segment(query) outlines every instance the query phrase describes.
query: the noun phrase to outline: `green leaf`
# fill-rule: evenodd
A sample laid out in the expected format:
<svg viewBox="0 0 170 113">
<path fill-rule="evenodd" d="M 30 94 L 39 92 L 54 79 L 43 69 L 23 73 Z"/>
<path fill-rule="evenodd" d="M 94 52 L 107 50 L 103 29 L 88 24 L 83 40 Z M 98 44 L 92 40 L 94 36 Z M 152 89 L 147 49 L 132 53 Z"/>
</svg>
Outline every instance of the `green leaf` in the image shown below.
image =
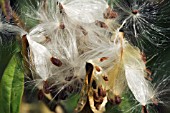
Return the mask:
<svg viewBox="0 0 170 113">
<path fill-rule="evenodd" d="M 80 97 L 80 95 L 76 94 L 74 94 L 70 96 L 67 100 L 61 101 L 61 103 L 64 107 L 68 113 L 73 113 L 75 108 L 76 108 L 78 100 Z"/>
<path fill-rule="evenodd" d="M 20 54 L 15 54 L 10 61 L 7 67 L 4 72 L 0 85 L 0 104 L 1 102 L 0 108 L 0 112 L 3 113 L 19 113 L 21 100 L 23 94 L 24 86 L 24 74 L 22 68 L 22 63 L 20 59 L 21 59 Z"/>
<path fill-rule="evenodd" d="M 9 40 L 11 41 L 6 42 L 8 41 L 4 42 L 6 43 L 0 44 L 0 81 L 1 79 L 5 69 L 7 66 L 10 60 L 14 54 L 20 51 L 20 48 L 18 42 L 13 40 Z M 5 38 L 7 37 L 3 37 L 1 38 Z"/>
</svg>

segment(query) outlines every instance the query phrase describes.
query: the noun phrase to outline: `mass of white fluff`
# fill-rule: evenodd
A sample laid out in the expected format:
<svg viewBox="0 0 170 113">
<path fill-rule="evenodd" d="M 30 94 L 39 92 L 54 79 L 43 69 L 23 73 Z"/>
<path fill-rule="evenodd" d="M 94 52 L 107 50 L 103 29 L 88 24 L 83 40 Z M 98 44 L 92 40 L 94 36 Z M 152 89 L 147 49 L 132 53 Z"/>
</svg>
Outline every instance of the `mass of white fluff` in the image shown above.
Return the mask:
<svg viewBox="0 0 170 113">
<path fill-rule="evenodd" d="M 70 52 L 73 52 L 68 48 L 70 47 L 74 47 L 71 45 L 72 46 L 68 45 L 72 43 L 68 42 L 67 44 L 67 41 L 72 41 L 70 40 L 63 40 L 69 37 L 60 36 L 57 35 L 65 35 L 61 33 L 59 28 L 59 24 L 52 22 L 54 23 L 47 23 L 41 24 L 32 29 L 32 30 L 29 35 L 35 40 L 33 41 L 37 41 L 37 43 L 46 49 L 46 53 L 44 54 L 41 54 L 33 53 L 33 55 L 39 55 L 44 58 L 42 60 L 44 64 L 41 64 L 41 67 L 37 66 L 36 69 L 40 68 L 45 71 L 44 74 L 49 75 L 61 74 L 57 72 L 62 70 L 61 69 L 57 69 L 58 67 L 53 66 L 53 65 L 50 60 L 50 58 L 54 57 L 59 59 L 62 60 L 66 60 L 68 61 L 71 56 Z M 33 51 L 37 49 L 36 45 L 34 45 L 34 47 L 29 49 L 31 49 Z M 49 65 L 51 66 L 47 66 L 47 62 L 51 63 Z M 40 48 L 39 51 L 40 51 L 44 50 L 43 49 L 42 47 L 42 50 Z M 41 75 L 44 79 L 44 77 L 39 73 L 40 77 Z M 45 72 L 49 71 L 49 73 L 48 74 Z M 31 42 L 30 43 L 29 41 L 30 45 L 32 45 Z M 48 54 L 47 56 L 46 54 L 47 52 Z M 71 37 L 68 38 L 72 39 L 71 38 Z M 45 60 L 46 62 L 43 61 Z M 50 57 L 49 55 L 50 53 Z M 37 59 L 39 59 L 38 57 Z M 49 26 L 51 27 L 48 27 Z M 55 70 L 57 71 L 54 71 Z"/>
<path fill-rule="evenodd" d="M 153 98 L 154 94 L 154 91 L 152 86 L 150 82 L 145 79 L 146 72 L 145 71 L 146 68 L 144 62 L 142 61 L 139 49 L 128 44 L 124 49 L 123 58 L 124 61 L 125 75 L 127 82 L 128 85 L 133 94 L 138 102 L 140 102 L 140 104 L 144 106 L 149 103 L 150 103 L 149 101 Z"/>
<path fill-rule="evenodd" d="M 64 10 L 69 17 L 81 22 L 87 23 L 91 23 L 96 21 L 97 20 L 101 20 L 102 22 L 103 18 L 103 14 L 104 12 L 108 7 L 108 5 L 106 1 L 104 0 L 60 0 L 62 5 L 63 5 Z"/>
<path fill-rule="evenodd" d="M 55 82 L 56 85 L 61 83 L 66 82 L 65 79 L 70 76 L 81 78 L 84 78 L 85 74 L 85 64 L 87 59 L 84 59 L 80 57 L 84 52 L 84 48 L 81 48 L 80 42 L 84 40 L 80 41 L 83 35 L 81 32 L 82 32 L 81 28 L 77 27 L 81 25 L 77 24 L 73 24 L 73 21 L 67 17 L 67 16 L 63 18 L 63 22 L 61 24 L 58 20 L 51 22 L 45 22 L 41 24 L 39 24 L 30 31 L 29 36 L 30 38 L 27 37 L 32 53 L 30 51 L 30 58 L 32 61 L 35 68 L 36 73 L 45 81 L 49 78 L 51 77 L 53 78 L 57 78 Z M 62 66 L 60 67 L 55 66 L 50 60 L 51 56 L 58 59 L 62 62 Z M 68 80 L 66 86 L 70 84 L 70 82 L 74 82 L 75 81 L 70 81 L 69 83 Z M 62 24 L 65 28 L 63 29 L 59 26 Z M 31 43 L 32 40 L 35 44 Z M 45 53 L 41 54 L 43 53 L 41 52 L 47 52 Z"/>
<path fill-rule="evenodd" d="M 19 26 L 12 25 L 5 23 L 3 24 L 1 24 L 0 31 L 4 33 L 13 34 L 20 34 L 21 38 L 24 35 L 28 36 L 27 37 L 28 42 L 31 50 L 31 54 L 33 55 L 31 58 L 32 62 L 34 62 L 34 65 L 36 69 L 35 69 L 39 76 L 41 76 L 42 79 L 45 80 L 48 78 L 49 74 L 47 69 L 48 65 L 48 60 L 46 59 L 50 59 L 52 57 L 49 51 L 42 45 L 33 40 L 28 33 L 21 28 L 17 27 Z"/>
<path fill-rule="evenodd" d="M 27 34 L 27 38 L 31 52 L 29 53 L 32 54 L 31 59 L 35 67 L 37 73 L 45 82 L 50 75 L 49 71 L 48 68 L 49 70 L 50 60 L 48 60 L 52 57 L 51 53 L 42 45 L 37 43 L 36 41 L 32 40 L 30 36 L 28 35 Z"/>
<path fill-rule="evenodd" d="M 106 1 L 104 0 L 50 0 L 45 3 L 41 1 L 42 2 L 37 2 L 38 11 L 34 6 L 30 6 L 26 9 L 28 9 L 28 11 L 26 15 L 31 18 L 37 20 L 41 22 L 49 22 L 54 21 L 57 19 L 61 19 L 62 17 L 61 13 L 64 15 L 66 15 L 72 19 L 78 21 L 78 22 L 89 23 L 96 22 L 94 21 L 99 20 L 104 21 L 103 14 L 108 7 L 109 7 Z"/>
<path fill-rule="evenodd" d="M 93 59 L 105 57 L 109 57 L 110 60 L 106 62 L 104 62 L 105 67 L 109 67 L 112 65 L 109 61 L 115 59 L 114 56 L 115 55 L 120 53 L 116 53 L 120 48 L 120 43 L 117 43 L 117 44 L 113 41 L 111 41 L 110 31 L 107 30 L 99 27 L 95 25 L 95 22 L 91 23 L 86 23 L 82 24 L 82 23 L 73 18 L 68 15 L 58 14 L 60 16 L 54 20 L 49 22 L 48 21 L 44 21 L 43 23 L 38 25 L 31 30 L 29 34 L 32 39 L 38 43 L 41 44 L 46 47 L 53 57 L 55 57 L 59 59 L 63 62 L 63 66 L 56 68 L 55 66 L 49 67 L 51 68 L 50 75 L 58 76 L 63 75 L 63 76 L 59 78 L 58 82 L 62 82 L 64 78 L 68 76 L 71 70 L 72 73 L 73 71 L 73 75 L 76 76 L 83 78 L 85 75 L 84 68 L 86 60 L 87 62 L 89 59 Z M 65 28 L 61 30 L 60 25 L 63 24 Z M 96 1 L 95 0 L 93 4 L 97 4 Z M 64 2 L 61 1 L 61 3 L 67 3 L 66 1 Z M 92 2 L 93 5 L 92 1 L 84 1 L 87 2 Z M 99 3 L 102 1 L 98 1 Z M 86 5 L 84 2 L 82 3 Z M 47 13 L 48 14 L 51 12 Z M 105 65 L 108 64 L 107 66 Z"/>
<path fill-rule="evenodd" d="M 43 2 L 45 1 L 37 1 L 37 8 L 31 4 L 32 5 L 28 5 L 27 8 L 26 6 L 27 10 L 26 16 L 32 19 L 37 20 L 43 23 L 44 22 L 48 22 L 55 21 L 56 19 L 58 20 L 60 9 L 59 11 L 59 6 L 56 4 L 58 4 L 57 2 L 59 1 L 55 0 L 52 0 L 48 1 L 48 3 Z"/>
</svg>

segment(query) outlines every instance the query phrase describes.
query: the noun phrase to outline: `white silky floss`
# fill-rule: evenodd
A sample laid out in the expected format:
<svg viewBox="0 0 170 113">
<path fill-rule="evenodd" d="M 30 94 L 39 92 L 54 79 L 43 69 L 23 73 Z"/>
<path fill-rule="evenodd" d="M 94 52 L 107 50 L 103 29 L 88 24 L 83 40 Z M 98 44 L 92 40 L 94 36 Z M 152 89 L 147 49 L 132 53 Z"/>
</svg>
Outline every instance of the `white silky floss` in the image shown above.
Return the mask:
<svg viewBox="0 0 170 113">
<path fill-rule="evenodd" d="M 124 62 L 125 74 L 127 81 L 127 83 L 130 89 L 138 102 L 140 102 L 140 104 L 144 106 L 149 103 L 152 103 L 150 102 L 149 102 L 153 97 L 155 95 L 153 94 L 154 92 L 150 82 L 145 79 L 145 73 L 146 75 L 145 69 L 145 65 L 141 58 L 140 53 L 137 49 L 129 45 L 127 45 L 124 49 L 123 58 Z"/>
<path fill-rule="evenodd" d="M 105 10 L 109 7 L 106 1 L 104 0 L 59 0 L 59 1 L 62 5 L 64 10 L 69 17 L 76 20 L 80 22 L 87 23 L 91 23 L 97 21 L 95 20 L 99 20 L 102 21 L 103 19 L 103 14 Z"/>
<path fill-rule="evenodd" d="M 50 75 L 48 68 L 50 62 L 50 58 L 53 56 L 51 54 L 45 47 L 31 39 L 31 37 L 29 35 L 28 33 L 27 38 L 29 45 L 31 51 L 33 55 L 33 58 L 31 59 L 34 63 L 35 68 L 38 75 L 45 81 L 47 80 L 47 79 Z"/>
</svg>

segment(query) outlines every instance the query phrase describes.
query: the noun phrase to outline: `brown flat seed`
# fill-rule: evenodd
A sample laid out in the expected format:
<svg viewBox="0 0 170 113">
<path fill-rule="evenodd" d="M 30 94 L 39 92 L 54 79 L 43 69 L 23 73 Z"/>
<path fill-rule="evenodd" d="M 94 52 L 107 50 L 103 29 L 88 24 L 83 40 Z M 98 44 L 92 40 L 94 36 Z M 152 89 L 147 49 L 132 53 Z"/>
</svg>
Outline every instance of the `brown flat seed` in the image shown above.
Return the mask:
<svg viewBox="0 0 170 113">
<path fill-rule="evenodd" d="M 64 9 L 61 3 L 59 3 L 59 8 L 61 15 L 64 11 Z"/>
<path fill-rule="evenodd" d="M 99 72 L 102 70 L 97 66 L 95 66 L 95 69 Z"/>
<path fill-rule="evenodd" d="M 142 106 L 142 113 L 148 113 L 147 108 L 146 110 L 146 106 Z"/>
<path fill-rule="evenodd" d="M 109 81 L 107 76 L 103 76 L 103 78 L 105 81 Z"/>
<path fill-rule="evenodd" d="M 59 27 L 61 28 L 59 29 L 65 29 L 65 27 L 64 23 L 61 23 Z"/>
<path fill-rule="evenodd" d="M 132 10 L 132 13 L 135 15 L 140 12 L 137 10 Z"/>
<path fill-rule="evenodd" d="M 121 103 L 121 99 L 120 96 L 115 96 L 115 102 L 117 105 Z"/>
<path fill-rule="evenodd" d="M 107 18 L 112 19 L 117 17 L 117 13 L 113 11 L 111 11 L 109 17 Z"/>
<path fill-rule="evenodd" d="M 94 98 L 94 101 L 98 103 L 102 103 L 104 98 L 102 97 L 97 97 L 99 98 Z"/>
<path fill-rule="evenodd" d="M 100 62 L 104 62 L 103 61 L 108 59 L 108 57 L 102 57 L 101 59 L 100 57 Z"/>
<path fill-rule="evenodd" d="M 104 22 L 96 20 L 96 25 L 102 28 L 108 28 L 108 27 Z"/>
<path fill-rule="evenodd" d="M 95 106 L 97 110 L 99 110 L 101 103 L 95 102 L 94 105 Z"/>
<path fill-rule="evenodd" d="M 105 97 L 106 96 L 106 92 L 107 91 L 103 90 L 103 95 L 101 96 Z"/>
<path fill-rule="evenodd" d="M 144 63 L 146 63 L 146 58 L 147 60 L 145 53 L 143 52 L 141 52 L 141 57 Z"/>
<path fill-rule="evenodd" d="M 62 10 L 63 8 L 62 4 L 60 2 L 59 4 L 59 9 Z"/>
<path fill-rule="evenodd" d="M 104 14 L 104 18 L 107 19 L 112 19 L 117 17 L 117 13 L 115 12 L 109 7 L 109 9 L 108 7 Z"/>
<path fill-rule="evenodd" d="M 99 100 L 99 96 L 97 92 L 95 90 L 93 93 L 94 100 Z"/>
<path fill-rule="evenodd" d="M 49 94 L 50 93 L 49 86 L 48 82 L 46 81 L 43 82 L 43 87 L 44 93 Z"/>
<path fill-rule="evenodd" d="M 42 100 L 44 97 L 43 91 L 41 90 L 39 90 L 38 93 L 38 100 Z"/>
<path fill-rule="evenodd" d="M 101 85 L 99 88 L 98 86 L 98 95 L 102 97 L 105 97 L 106 96 L 106 92 L 102 87 Z"/>
<path fill-rule="evenodd" d="M 152 72 L 148 69 L 144 70 L 150 75 L 152 75 Z"/>
<path fill-rule="evenodd" d="M 62 62 L 58 59 L 53 57 L 50 59 L 53 64 L 59 67 L 62 66 Z"/>
</svg>

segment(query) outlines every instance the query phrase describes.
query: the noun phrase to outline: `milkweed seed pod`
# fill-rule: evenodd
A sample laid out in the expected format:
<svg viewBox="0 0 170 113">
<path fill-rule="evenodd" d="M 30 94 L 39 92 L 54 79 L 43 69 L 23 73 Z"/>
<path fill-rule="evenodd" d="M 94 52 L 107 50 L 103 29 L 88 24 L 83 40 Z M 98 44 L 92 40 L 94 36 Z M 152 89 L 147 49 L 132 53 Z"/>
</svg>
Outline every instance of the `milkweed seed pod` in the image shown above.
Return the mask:
<svg viewBox="0 0 170 113">
<path fill-rule="evenodd" d="M 102 70 L 102 68 L 96 65 L 91 61 L 88 61 L 86 64 L 86 77 L 84 81 L 84 85 L 81 92 L 81 96 L 78 102 L 78 106 L 75 108 L 75 112 L 79 112 L 83 110 L 84 106 L 89 103 L 91 110 L 95 113 L 103 113 L 105 110 L 105 106 L 107 102 L 106 87 L 107 82 L 106 81 L 104 78 L 105 74 Z"/>
<path fill-rule="evenodd" d="M 124 50 L 124 56 L 123 58 L 124 62 L 125 74 L 127 81 L 129 87 L 133 93 L 135 97 L 141 104 L 145 106 L 149 100 L 153 97 L 153 89 L 151 83 L 145 79 L 145 77 L 147 73 L 145 71 L 146 68 L 144 63 L 141 58 L 140 53 L 140 51 L 136 48 L 133 47 L 129 45 L 127 45 Z"/>
<path fill-rule="evenodd" d="M 108 99 L 113 103 L 118 104 L 122 101 L 119 99 L 117 101 L 117 98 L 120 98 L 123 92 L 127 86 L 126 80 L 125 77 L 125 70 L 123 64 L 123 58 L 122 60 L 121 56 L 117 57 L 118 58 L 114 63 L 113 61 L 113 66 L 108 72 L 108 77 L 109 82 L 108 84 L 109 90 Z"/>
<path fill-rule="evenodd" d="M 141 57 L 139 49 L 136 48 L 131 46 L 132 45 L 128 45 L 124 48 L 124 52 L 123 57 L 124 63 L 125 75 L 129 89 L 131 90 L 135 98 L 142 106 L 142 111 L 143 113 L 147 113 L 148 111 L 145 106 L 151 103 L 156 104 L 160 102 L 158 101 L 157 100 L 156 93 L 157 93 L 154 88 L 150 81 L 149 82 L 146 78 L 147 74 L 145 65 Z"/>
</svg>

